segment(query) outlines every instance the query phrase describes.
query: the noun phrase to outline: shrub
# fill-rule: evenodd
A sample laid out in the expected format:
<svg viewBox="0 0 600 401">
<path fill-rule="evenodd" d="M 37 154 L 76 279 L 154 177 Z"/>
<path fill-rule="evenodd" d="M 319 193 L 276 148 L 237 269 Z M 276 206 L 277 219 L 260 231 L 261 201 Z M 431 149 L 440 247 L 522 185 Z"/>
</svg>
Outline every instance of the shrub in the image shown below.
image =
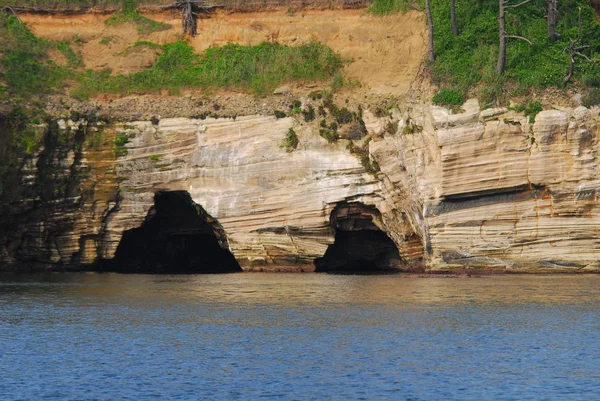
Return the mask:
<svg viewBox="0 0 600 401">
<path fill-rule="evenodd" d="M 310 122 L 314 120 L 315 118 L 315 111 L 313 106 L 311 105 L 309 105 L 307 110 L 306 111 L 302 111 L 302 113 L 306 122 Z"/>
<path fill-rule="evenodd" d="M 465 101 L 464 97 L 462 93 L 456 90 L 447 88 L 442 88 L 432 99 L 434 104 L 449 106 L 461 106 Z"/>
<path fill-rule="evenodd" d="M 534 101 L 530 100 L 530 101 L 521 104 L 517 104 L 513 106 L 509 107 L 509 109 L 518 112 L 523 112 L 524 116 L 529 117 L 529 123 L 534 123 L 536 115 L 543 110 L 542 105 L 539 101 Z"/>
<path fill-rule="evenodd" d="M 320 132 L 320 136 L 327 140 L 328 143 L 332 143 L 336 142 L 339 138 L 339 134 L 335 131 L 331 131 L 326 129 L 321 129 Z"/>
<path fill-rule="evenodd" d="M 583 75 L 581 81 L 583 85 L 590 87 L 600 87 L 600 74 L 590 74 L 592 73 Z"/>
<path fill-rule="evenodd" d="M 294 129 L 293 128 L 289 128 L 288 132 L 283 140 L 281 144 L 281 147 L 285 148 L 287 152 L 291 152 L 296 149 L 299 143 L 299 141 L 296 133 Z"/>
<path fill-rule="evenodd" d="M 285 118 L 286 117 L 286 113 L 280 110 L 275 110 L 274 114 L 277 119 Z"/>
<path fill-rule="evenodd" d="M 129 139 L 127 135 L 120 133 L 119 132 L 113 142 L 115 146 L 120 147 L 122 147 L 129 142 Z"/>
<path fill-rule="evenodd" d="M 594 88 L 589 90 L 588 90 L 586 94 L 582 97 L 582 102 L 584 106 L 589 107 L 596 105 L 600 105 L 600 89 Z"/>
<path fill-rule="evenodd" d="M 340 109 L 334 114 L 337 122 L 341 125 L 349 123 L 353 121 L 354 115 L 346 108 L 344 107 Z"/>
<path fill-rule="evenodd" d="M 323 91 L 319 90 L 315 91 L 313 91 L 308 94 L 308 97 L 313 101 L 321 99 L 323 96 Z"/>
<path fill-rule="evenodd" d="M 117 157 L 126 155 L 128 152 L 125 146 L 129 141 L 129 139 L 127 135 L 120 133 L 119 132 L 113 142 L 114 146 L 114 153 Z"/>
</svg>

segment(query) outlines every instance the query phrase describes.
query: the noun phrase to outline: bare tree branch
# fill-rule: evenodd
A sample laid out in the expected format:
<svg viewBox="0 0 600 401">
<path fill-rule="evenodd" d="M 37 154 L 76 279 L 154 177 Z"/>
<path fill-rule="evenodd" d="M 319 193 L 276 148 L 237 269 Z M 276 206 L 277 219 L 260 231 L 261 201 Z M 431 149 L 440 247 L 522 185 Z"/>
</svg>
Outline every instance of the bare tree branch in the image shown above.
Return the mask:
<svg viewBox="0 0 600 401">
<path fill-rule="evenodd" d="M 506 10 L 510 8 L 517 8 L 531 1 L 532 0 L 526 0 L 520 3 L 511 6 L 507 6 L 508 0 L 499 0 L 499 12 L 498 16 L 499 30 L 499 48 L 498 59 L 496 67 L 496 72 L 498 75 L 502 75 L 505 69 L 507 45 L 507 39 L 517 39 L 525 41 L 531 45 L 534 45 L 530 40 L 521 36 L 513 35 L 506 35 Z"/>
<path fill-rule="evenodd" d="M 533 45 L 533 42 L 532 42 L 528 39 L 524 37 L 515 35 L 507 35 L 506 38 L 509 38 L 522 40 L 530 44 L 531 45 Z"/>
<path fill-rule="evenodd" d="M 574 55 L 577 55 L 583 58 L 589 62 L 593 63 L 595 61 L 591 59 L 586 55 L 584 54 L 579 52 L 575 52 Z"/>
<path fill-rule="evenodd" d="M 533 0 L 526 0 L 520 3 L 513 5 L 506 5 L 508 1 L 506 0 L 503 1 L 504 5 L 504 8 L 507 9 L 513 8 L 517 8 L 528 3 L 532 1 Z"/>
<path fill-rule="evenodd" d="M 580 51 L 591 46 L 588 45 L 578 46 L 577 45 L 582 39 L 582 31 L 581 12 L 581 8 L 579 8 L 578 29 L 578 35 L 576 39 L 570 39 L 569 45 L 562 52 L 568 52 L 569 60 L 569 65 L 568 72 L 564 79 L 565 84 L 570 81 L 574 73 L 575 61 L 575 56 L 578 56 L 582 58 L 591 63 L 596 62 Z"/>
</svg>

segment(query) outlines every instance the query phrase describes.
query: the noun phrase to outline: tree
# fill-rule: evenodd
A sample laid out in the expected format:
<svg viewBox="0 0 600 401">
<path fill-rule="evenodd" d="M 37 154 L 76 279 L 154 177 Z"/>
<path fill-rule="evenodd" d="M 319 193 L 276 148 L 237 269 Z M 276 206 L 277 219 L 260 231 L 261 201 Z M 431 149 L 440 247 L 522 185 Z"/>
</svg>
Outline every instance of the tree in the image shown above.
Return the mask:
<svg viewBox="0 0 600 401">
<path fill-rule="evenodd" d="M 182 31 L 183 35 L 195 36 L 197 33 L 197 21 L 199 13 L 209 13 L 218 8 L 223 8 L 223 5 L 209 5 L 206 0 L 176 0 L 175 3 L 160 7 L 161 9 L 168 10 L 177 9 L 181 11 L 182 27 Z"/>
<path fill-rule="evenodd" d="M 454 36 L 458 36 L 458 30 L 456 18 L 456 0 L 451 0 L 451 19 L 452 31 Z"/>
<path fill-rule="evenodd" d="M 496 70 L 497 74 L 500 75 L 504 72 L 506 61 L 506 49 L 507 39 L 517 39 L 522 40 L 532 45 L 533 43 L 528 39 L 524 37 L 515 35 L 506 35 L 506 10 L 522 6 L 533 0 L 526 0 L 514 5 L 509 5 L 509 0 L 499 0 L 499 15 L 498 19 L 499 23 L 499 52 Z"/>
<path fill-rule="evenodd" d="M 550 41 L 554 42 L 558 37 L 556 32 L 557 14 L 557 6 L 558 0 L 547 0 L 547 6 L 548 4 L 547 13 L 548 33 L 548 37 Z"/>
<path fill-rule="evenodd" d="M 567 76 L 564 78 L 564 82 L 568 83 L 572 77 L 574 72 L 575 58 L 577 56 L 582 58 L 590 62 L 595 62 L 584 54 L 581 52 L 585 49 L 591 47 L 586 45 L 580 46 L 582 35 L 581 8 L 579 8 L 578 23 L 578 33 L 577 38 L 570 40 L 570 44 L 565 48 L 565 52 L 567 52 L 569 56 L 569 67 Z"/>
<path fill-rule="evenodd" d="M 434 61 L 436 57 L 434 47 L 434 27 L 433 20 L 431 12 L 430 0 L 426 0 L 426 8 L 427 20 L 429 32 L 428 55 L 429 61 Z"/>
</svg>

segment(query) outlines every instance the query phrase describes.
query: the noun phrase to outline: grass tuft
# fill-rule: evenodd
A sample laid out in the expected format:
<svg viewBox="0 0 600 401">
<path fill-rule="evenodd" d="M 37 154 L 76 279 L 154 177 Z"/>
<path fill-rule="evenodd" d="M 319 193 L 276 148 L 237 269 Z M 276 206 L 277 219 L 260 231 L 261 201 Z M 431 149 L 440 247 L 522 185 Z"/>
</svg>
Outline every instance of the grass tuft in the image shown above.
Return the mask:
<svg viewBox="0 0 600 401">
<path fill-rule="evenodd" d="M 170 25 L 152 20 L 140 14 L 137 10 L 137 6 L 138 2 L 134 0 L 124 0 L 121 11 L 112 15 L 112 16 L 105 21 L 106 26 L 116 26 L 128 23 L 132 23 L 136 25 L 140 34 L 146 35 L 155 32 L 171 29 Z"/>
<path fill-rule="evenodd" d="M 56 48 L 66 57 L 67 61 L 67 65 L 72 68 L 77 68 L 83 66 L 83 60 L 81 54 L 75 52 L 70 45 L 69 41 L 61 41 L 56 44 Z"/>
<path fill-rule="evenodd" d="M 229 44 L 222 47 L 211 48 L 201 55 L 194 53 L 193 48 L 181 41 L 162 46 L 160 50 L 162 52 L 154 65 L 145 71 L 128 75 L 109 76 L 109 71 L 88 71 L 81 75 L 78 87 L 70 93 L 78 98 L 87 98 L 98 93 L 117 93 L 121 94 L 144 93 L 167 89 L 172 93 L 177 93 L 186 88 L 202 87 L 212 89 L 225 87 L 245 90 L 260 95 L 265 95 L 284 82 L 297 81 L 321 81 L 331 77 L 342 68 L 342 59 L 328 47 L 317 42 L 295 47 L 284 46 L 277 43 L 265 43 L 255 46 L 244 46 Z"/>
</svg>

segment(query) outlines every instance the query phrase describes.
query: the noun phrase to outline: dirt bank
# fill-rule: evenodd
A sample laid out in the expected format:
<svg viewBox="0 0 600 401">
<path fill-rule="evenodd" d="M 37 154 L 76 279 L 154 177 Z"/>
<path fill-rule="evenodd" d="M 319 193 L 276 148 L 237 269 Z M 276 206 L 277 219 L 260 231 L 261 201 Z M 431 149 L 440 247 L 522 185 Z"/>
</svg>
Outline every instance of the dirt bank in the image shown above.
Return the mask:
<svg viewBox="0 0 600 401">
<path fill-rule="evenodd" d="M 326 44 L 338 52 L 348 61 L 345 71 L 347 77 L 358 79 L 364 88 L 375 94 L 388 94 L 398 96 L 405 94 L 418 73 L 425 52 L 426 27 L 422 13 L 415 11 L 387 17 L 376 17 L 366 14 L 365 10 L 313 10 L 299 11 L 292 14 L 283 9 L 275 11 L 242 13 L 218 12 L 210 18 L 200 20 L 198 28 L 198 36 L 188 41 L 200 52 L 210 47 L 233 43 L 248 45 L 255 45 L 265 41 L 274 41 L 287 45 L 296 45 L 315 40 Z M 76 16 L 42 15 L 22 15 L 21 18 L 37 36 L 52 40 L 73 40 L 75 50 L 81 52 L 85 68 L 98 69 L 111 69 L 114 74 L 129 73 L 139 71 L 151 65 L 156 57 L 154 50 L 144 46 L 130 48 L 137 41 L 146 41 L 163 44 L 175 41 L 179 38 L 180 22 L 177 14 L 167 13 L 147 15 L 152 19 L 172 25 L 171 29 L 144 35 L 139 33 L 135 25 L 105 26 L 105 20 L 110 16 L 90 13 Z"/>
</svg>

